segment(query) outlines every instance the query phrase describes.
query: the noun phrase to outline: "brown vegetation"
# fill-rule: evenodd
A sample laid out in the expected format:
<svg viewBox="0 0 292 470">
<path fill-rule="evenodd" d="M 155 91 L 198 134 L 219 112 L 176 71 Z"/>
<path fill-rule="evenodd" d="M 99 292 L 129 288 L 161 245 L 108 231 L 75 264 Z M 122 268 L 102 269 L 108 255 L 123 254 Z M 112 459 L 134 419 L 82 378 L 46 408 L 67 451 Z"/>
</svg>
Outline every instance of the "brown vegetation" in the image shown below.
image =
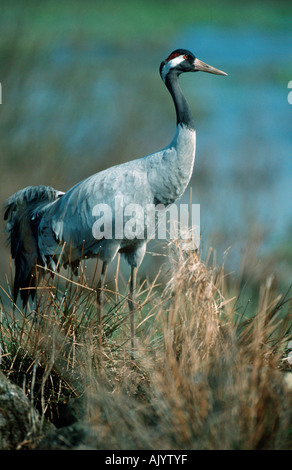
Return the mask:
<svg viewBox="0 0 292 470">
<path fill-rule="evenodd" d="M 164 290 L 156 281 L 150 285 L 144 282 L 139 289 L 139 304 L 136 314 L 136 348 L 134 361 L 131 355 L 128 309 L 126 294 L 107 289 L 107 311 L 104 316 L 104 335 L 102 347 L 98 346 L 95 309 L 96 291 L 86 282 L 84 265 L 77 281 L 63 274 L 52 276 L 38 291 L 38 298 L 35 310 L 24 312 L 15 305 L 1 306 L 1 322 L 2 368 L 9 378 L 20 385 L 40 412 L 44 423 L 48 420 L 58 425 L 61 410 L 68 402 L 76 406 L 75 419 L 86 427 L 85 437 L 82 441 L 82 447 L 102 449 L 288 449 L 291 442 L 292 393 L 285 381 L 292 368 L 286 359 L 288 342 L 291 337 L 291 303 L 288 297 L 276 294 L 269 279 L 261 287 L 257 306 L 252 314 L 247 314 L 240 302 L 240 290 L 224 271 L 224 266 L 217 268 L 208 259 L 203 262 L 197 253 L 182 251 L 178 242 L 172 245 L 168 282 Z M 38 442 L 37 436 L 31 448 Z"/>
</svg>

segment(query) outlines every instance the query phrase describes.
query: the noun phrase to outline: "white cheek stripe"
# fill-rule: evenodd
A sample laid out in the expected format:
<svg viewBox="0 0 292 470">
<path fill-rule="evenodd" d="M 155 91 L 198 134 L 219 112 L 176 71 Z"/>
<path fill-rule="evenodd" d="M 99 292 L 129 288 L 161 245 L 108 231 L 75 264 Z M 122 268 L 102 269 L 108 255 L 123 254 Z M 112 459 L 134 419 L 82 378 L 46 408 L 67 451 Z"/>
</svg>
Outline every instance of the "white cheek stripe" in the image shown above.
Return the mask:
<svg viewBox="0 0 292 470">
<path fill-rule="evenodd" d="M 161 74 L 164 82 L 165 82 L 165 78 L 168 73 L 170 70 L 171 69 L 175 67 L 185 60 L 185 58 L 183 55 L 179 55 L 181 56 L 176 57 L 173 59 L 172 59 L 163 67 L 162 72 Z"/>
</svg>

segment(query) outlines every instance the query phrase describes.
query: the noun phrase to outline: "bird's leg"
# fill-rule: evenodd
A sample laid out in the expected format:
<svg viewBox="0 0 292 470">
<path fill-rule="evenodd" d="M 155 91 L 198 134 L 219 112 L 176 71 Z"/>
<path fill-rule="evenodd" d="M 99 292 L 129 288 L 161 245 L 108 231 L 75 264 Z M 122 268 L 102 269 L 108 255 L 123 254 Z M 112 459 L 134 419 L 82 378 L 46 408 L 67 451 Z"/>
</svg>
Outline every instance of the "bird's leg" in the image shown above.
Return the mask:
<svg viewBox="0 0 292 470">
<path fill-rule="evenodd" d="M 132 360 L 134 357 L 134 349 L 135 327 L 135 320 L 134 315 L 135 311 L 136 295 L 136 286 L 137 274 L 138 268 L 132 265 L 131 270 L 130 288 L 129 303 L 130 316 L 131 334 L 131 348 L 132 352 L 131 354 Z"/>
<path fill-rule="evenodd" d="M 99 343 L 101 346 L 102 340 L 102 317 L 104 302 L 104 288 L 106 276 L 108 265 L 106 262 L 103 262 L 101 272 L 100 279 L 97 288 L 97 311 L 98 329 Z"/>
</svg>

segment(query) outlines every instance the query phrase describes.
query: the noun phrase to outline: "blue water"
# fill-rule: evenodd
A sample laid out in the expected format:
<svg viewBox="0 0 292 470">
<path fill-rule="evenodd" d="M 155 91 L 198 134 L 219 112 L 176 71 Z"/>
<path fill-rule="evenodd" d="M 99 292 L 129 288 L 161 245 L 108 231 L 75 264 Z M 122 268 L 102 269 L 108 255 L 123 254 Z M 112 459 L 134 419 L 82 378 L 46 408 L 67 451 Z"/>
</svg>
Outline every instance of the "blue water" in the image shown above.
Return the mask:
<svg viewBox="0 0 292 470">
<path fill-rule="evenodd" d="M 173 40 L 173 46 L 179 44 L 195 52 L 200 59 L 227 72 L 229 77 L 220 77 L 202 74 L 197 78 L 194 87 L 187 82 L 188 92 L 206 109 L 207 117 L 197 123 L 197 155 L 195 171 L 192 179 L 193 193 L 201 204 L 201 226 L 206 235 L 216 232 L 223 233 L 222 245 L 235 242 L 253 226 L 258 225 L 264 233 L 263 246 L 267 249 L 287 238 L 292 226 L 292 106 L 288 102 L 288 82 L 292 77 L 292 28 L 286 30 L 264 31 L 247 28 L 222 30 L 203 26 L 185 31 Z M 202 184 L 196 177 L 196 173 L 202 168 L 212 176 Z"/>
</svg>

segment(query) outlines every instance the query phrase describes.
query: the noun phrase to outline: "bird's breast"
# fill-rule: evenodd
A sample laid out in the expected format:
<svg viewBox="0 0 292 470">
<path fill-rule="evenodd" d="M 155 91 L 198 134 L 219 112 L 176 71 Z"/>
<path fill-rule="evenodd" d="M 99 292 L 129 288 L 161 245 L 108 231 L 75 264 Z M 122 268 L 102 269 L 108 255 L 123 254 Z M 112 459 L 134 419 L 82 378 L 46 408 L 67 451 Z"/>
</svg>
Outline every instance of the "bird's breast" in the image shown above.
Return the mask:
<svg viewBox="0 0 292 470">
<path fill-rule="evenodd" d="M 153 158 L 150 166 L 149 175 L 150 184 L 154 194 L 155 203 L 170 204 L 176 201 L 184 192 L 189 182 L 192 175 L 195 157 L 196 139 L 196 134 L 194 130 L 179 125 L 175 137 L 169 146 L 164 149 Z"/>
</svg>

